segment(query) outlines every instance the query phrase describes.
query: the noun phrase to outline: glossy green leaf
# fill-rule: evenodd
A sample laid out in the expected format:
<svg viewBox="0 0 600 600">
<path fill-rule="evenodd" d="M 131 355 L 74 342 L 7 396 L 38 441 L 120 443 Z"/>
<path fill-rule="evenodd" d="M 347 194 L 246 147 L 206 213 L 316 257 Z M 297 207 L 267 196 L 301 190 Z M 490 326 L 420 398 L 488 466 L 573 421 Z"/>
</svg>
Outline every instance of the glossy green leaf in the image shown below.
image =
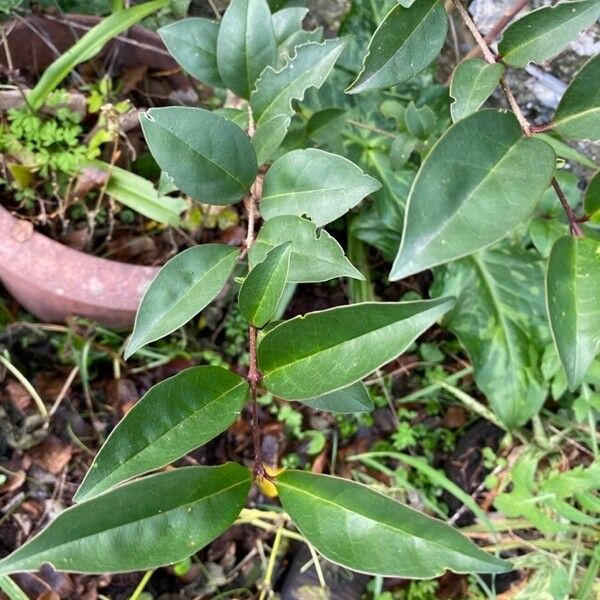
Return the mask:
<svg viewBox="0 0 600 600">
<path fill-rule="evenodd" d="M 150 389 L 128 413 L 111 433 L 97 455 L 74 498 L 78 502 L 87 500 L 123 482 L 168 464 L 209 441 L 228 428 L 240 414 L 248 394 L 248 384 L 238 375 L 219 367 L 209 366 L 191 367 L 162 381 Z"/>
<path fill-rule="evenodd" d="M 105 44 L 148 16 L 168 5 L 170 0 L 154 0 L 120 10 L 103 19 L 88 31 L 74 44 L 66 51 L 60 54 L 56 60 L 44 70 L 42 76 L 27 97 L 28 106 L 34 111 L 39 110 L 44 104 L 50 93 L 59 86 L 77 65 L 90 60 L 101 51 Z"/>
<path fill-rule="evenodd" d="M 305 30 L 302 25 L 304 19 L 308 13 L 308 9 L 304 7 L 290 7 L 278 11 L 273 14 L 272 19 L 277 46 L 277 52 L 279 57 L 291 56 L 295 47 L 311 41 L 320 42 L 322 37 L 322 28 L 318 28 L 312 31 Z"/>
<path fill-rule="evenodd" d="M 200 108 L 181 107 L 152 108 L 141 116 L 142 129 L 150 150 L 160 167 L 171 177 L 178 188 L 195 199 L 209 204 L 222 205 L 237 201 L 249 191 L 258 171 L 256 156 L 249 137 L 239 127 L 222 116 Z"/>
<path fill-rule="evenodd" d="M 290 152 L 275 161 L 265 176 L 260 211 L 265 220 L 284 215 L 306 216 L 318 226 L 322 226 L 336 219 L 358 204 L 363 198 L 379 189 L 381 185 L 378 181 L 366 174 L 357 166 L 346 158 L 317 149 L 305 149 Z"/>
<path fill-rule="evenodd" d="M 316 225 L 312 222 L 296 216 L 284 216 L 274 218 L 264 223 L 249 253 L 250 264 L 254 266 L 263 261 L 270 250 L 288 241 L 292 242 L 288 279 L 289 283 L 300 283 L 321 282 L 340 277 L 346 277 L 363 280 L 364 276 L 354 267 L 346 257 L 339 243 L 323 229 L 318 231 Z"/>
<path fill-rule="evenodd" d="M 600 171 L 598 171 L 591 180 L 586 191 L 584 201 L 585 212 L 593 223 L 600 223 Z"/>
<path fill-rule="evenodd" d="M 106 194 L 126 206 L 152 220 L 162 223 L 175 226 L 180 225 L 180 215 L 187 208 L 187 203 L 183 198 L 161 195 L 150 181 L 125 169 L 99 161 L 94 161 L 91 165 L 111 174 L 105 189 Z"/>
<path fill-rule="evenodd" d="M 292 119 L 283 113 L 274 117 L 258 126 L 252 139 L 259 166 L 265 163 L 270 159 L 280 146 L 287 134 Z"/>
<path fill-rule="evenodd" d="M 577 239 L 566 235 L 555 244 L 550 255 L 547 277 L 548 312 L 551 328 L 557 349 L 568 378 L 569 385 L 572 391 L 581 384 L 592 362 L 600 350 L 600 243 L 595 240 L 584 238 Z"/>
<path fill-rule="evenodd" d="M 248 99 L 260 74 L 267 66 L 276 64 L 276 41 L 271 18 L 271 13 L 266 0 L 232 0 L 222 18 L 217 39 L 217 61 L 219 73 L 225 85 L 239 96 Z"/>
<path fill-rule="evenodd" d="M 347 387 L 316 398 L 302 400 L 302 404 L 306 405 L 316 410 L 325 411 L 339 414 L 366 413 L 372 412 L 374 408 L 373 402 L 365 385 L 361 382 L 357 382 Z"/>
<path fill-rule="evenodd" d="M 543 62 L 553 57 L 564 49 L 570 41 L 576 38 L 580 31 L 593 25 L 600 15 L 600 2 L 596 0 L 578 0 L 570 2 L 560 2 L 553 6 L 546 6 L 533 11 L 514 22 L 505 30 L 498 46 L 499 53 L 505 63 L 515 67 L 525 67 L 531 62 Z"/>
<path fill-rule="evenodd" d="M 509 563 L 483 551 L 456 530 L 442 521 L 427 516 L 360 484 L 339 478 L 298 471 L 286 471 L 278 476 L 275 483 L 284 508 L 300 531 L 315 548 L 329 560 L 355 571 L 392 577 L 413 578 L 434 578 L 448 569 L 460 573 L 501 573 L 512 569 Z"/>
<path fill-rule="evenodd" d="M 266 162 L 283 141 L 289 127 L 294 112 L 292 100 L 302 100 L 307 90 L 312 87 L 319 88 L 328 76 L 347 43 L 348 39 L 331 39 L 321 43 L 311 42 L 296 47 L 295 52 L 281 69 L 267 68 L 262 74 L 251 97 L 251 106 L 258 124 L 253 140 L 260 165 Z"/>
<path fill-rule="evenodd" d="M 541 369 L 542 354 L 549 341 L 545 311 L 543 264 L 533 253 L 509 246 L 484 251 L 452 263 L 436 273 L 435 294 L 441 296 L 454 295 L 458 298 L 455 307 L 444 317 L 444 325 L 456 335 L 468 352 L 475 369 L 475 381 L 490 403 L 497 416 L 509 428 L 523 425 L 539 410 L 547 395 L 547 387 Z"/>
<path fill-rule="evenodd" d="M 555 169 L 555 154 L 544 141 L 525 137 L 514 115 L 490 110 L 482 110 L 456 123 L 440 139 L 425 159 L 411 189 L 405 216 L 403 239 L 390 275 L 390 280 L 396 280 L 467 255 L 491 245 L 504 237 L 529 216 L 543 192 L 549 185 Z"/>
<path fill-rule="evenodd" d="M 489 97 L 497 86 L 504 73 L 504 67 L 500 64 L 489 64 L 481 59 L 469 59 L 461 62 L 453 73 L 450 88 L 450 94 L 454 101 L 450 106 L 453 123 L 458 121 L 477 111 Z"/>
<path fill-rule="evenodd" d="M 562 158 L 570 162 L 578 164 L 590 169 L 597 169 L 599 165 L 581 152 L 570 146 L 559 138 L 549 134 L 543 133 L 536 133 L 535 137 L 544 141 L 552 147 L 557 157 Z"/>
<path fill-rule="evenodd" d="M 409 8 L 398 5 L 392 8 L 371 38 L 360 74 L 348 89 L 348 93 L 359 93 L 367 90 L 387 88 L 409 80 L 428 66 L 438 55 L 445 41 L 448 28 L 448 18 L 441 0 L 420 0 Z"/>
<path fill-rule="evenodd" d="M 273 13 L 272 19 L 275 36 L 278 47 L 286 43 L 286 41 L 294 36 L 297 32 L 302 30 L 302 24 L 304 19 L 309 12 L 308 8 L 301 6 L 295 6 L 284 8 Z"/>
<path fill-rule="evenodd" d="M 228 120 L 234 123 L 239 127 L 245 131 L 248 129 L 249 121 L 249 114 L 247 107 L 241 108 L 229 108 L 221 107 L 223 108 L 218 108 L 211 111 L 215 114 L 218 114 L 224 117 Z"/>
<path fill-rule="evenodd" d="M 398 356 L 422 333 L 434 323 L 454 305 L 454 298 L 445 298 L 440 300 L 391 303 L 378 303 L 370 302 L 339 307 L 307 314 L 280 324 L 266 334 L 258 347 L 258 359 L 265 386 L 275 395 L 292 400 L 311 399 L 349 386 Z"/>
<path fill-rule="evenodd" d="M 144 295 L 137 314 L 133 333 L 129 341 L 124 355 L 126 359 L 148 343 L 158 340 L 179 328 L 196 315 L 214 299 L 224 286 L 234 269 L 237 257 L 237 249 L 225 245 L 207 244 L 187 249 L 168 261 L 162 268 L 152 282 Z"/>
<path fill-rule="evenodd" d="M 272 318 L 276 311 L 286 286 L 289 269 L 291 250 L 291 242 L 286 242 L 269 251 L 264 260 L 252 268 L 241 286 L 239 294 L 239 306 L 242 314 L 248 322 L 260 329 Z"/>
<path fill-rule="evenodd" d="M 348 112 L 346 109 L 336 108 L 325 108 L 325 109 L 314 112 L 309 119 L 306 126 L 306 135 L 318 145 L 325 144 L 333 138 L 339 137 L 339 130 L 343 125 Z"/>
<path fill-rule="evenodd" d="M 170 53 L 185 71 L 200 81 L 211 86 L 221 88 L 225 87 L 217 67 L 216 50 L 219 27 L 218 22 L 202 18 L 190 18 L 175 22 L 161 28 L 158 32 Z"/>
<path fill-rule="evenodd" d="M 145 570 L 173 563 L 188 557 L 207 544 L 231 526 L 244 506 L 251 482 L 250 471 L 237 464 L 229 463 L 219 467 L 188 467 L 157 474 L 130 483 L 66 510 L 38 535 L 0 562 L 0 575 L 37 570 L 45 563 L 50 563 L 56 570 L 86 573 L 121 572 Z"/>
<path fill-rule="evenodd" d="M 584 65 L 572 81 L 562 98 L 556 111 L 553 121 L 553 129 L 562 136 L 569 139 L 600 141 L 600 53 Z"/>
</svg>

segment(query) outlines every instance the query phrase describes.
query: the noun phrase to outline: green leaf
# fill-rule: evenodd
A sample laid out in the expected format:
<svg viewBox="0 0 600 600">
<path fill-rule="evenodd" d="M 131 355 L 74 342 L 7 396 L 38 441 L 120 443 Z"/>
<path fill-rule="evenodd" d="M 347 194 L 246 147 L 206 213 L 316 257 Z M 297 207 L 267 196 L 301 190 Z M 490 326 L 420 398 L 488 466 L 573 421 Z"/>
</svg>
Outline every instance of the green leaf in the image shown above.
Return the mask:
<svg viewBox="0 0 600 600">
<path fill-rule="evenodd" d="M 550 186 L 543 195 L 536 209 L 536 216 L 528 223 L 528 232 L 532 242 L 542 257 L 548 258 L 553 245 L 560 238 L 569 232 L 569 226 L 561 203 L 554 189 Z M 581 198 L 581 191 L 579 187 L 579 177 L 569 171 L 561 170 L 556 172 L 556 177 L 570 205 L 574 209 L 579 205 Z"/>
<path fill-rule="evenodd" d="M 27 596 L 15 582 L 7 576 L 0 576 L 0 589 L 5 593 L 9 600 L 29 600 L 29 596 Z"/>
<path fill-rule="evenodd" d="M 100 450 L 74 498 L 76 502 L 87 500 L 123 482 L 171 463 L 225 431 L 240 415 L 248 394 L 248 384 L 238 375 L 219 367 L 201 366 L 187 369 L 159 383 L 150 389 L 128 413 L 112 432 Z"/>
<path fill-rule="evenodd" d="M 251 106 L 257 121 L 257 127 L 253 140 L 260 165 L 266 162 L 283 141 L 289 127 L 294 112 L 292 100 L 302 100 L 306 91 L 312 87 L 319 88 L 328 76 L 347 43 L 348 39 L 331 39 L 321 43 L 310 42 L 296 47 L 294 54 L 279 71 L 270 66 L 265 70 L 256 84 L 256 88 L 251 97 Z"/>
<path fill-rule="evenodd" d="M 252 141 L 259 165 L 266 163 L 273 155 L 279 147 L 285 138 L 291 121 L 291 119 L 288 115 L 280 114 L 258 126 L 252 139 Z"/>
<path fill-rule="evenodd" d="M 157 30 L 170 53 L 185 71 L 200 81 L 210 86 L 221 88 L 225 87 L 217 67 L 216 51 L 219 23 L 203 18 L 190 18 L 172 23 Z"/>
<path fill-rule="evenodd" d="M 308 7 L 296 6 L 294 7 L 284 8 L 273 13 L 272 18 L 274 32 L 277 46 L 286 45 L 287 40 L 294 37 L 302 28 L 303 21 L 309 11 Z"/>
<path fill-rule="evenodd" d="M 265 335 L 258 348 L 258 360 L 264 383 L 270 392 L 285 399 L 296 400 L 311 399 L 349 386 L 398 356 L 420 335 L 453 306 L 455 299 L 445 298 L 440 300 L 391 303 L 365 303 L 339 307 L 300 316 L 276 326 Z"/>
<path fill-rule="evenodd" d="M 224 117 L 228 120 L 234 123 L 239 127 L 245 131 L 248 129 L 249 121 L 249 112 L 246 107 L 240 109 L 234 108 L 224 108 L 218 108 L 211 111 L 214 114 L 218 114 Z"/>
<path fill-rule="evenodd" d="M 152 220 L 169 225 L 176 226 L 180 224 L 180 215 L 187 206 L 187 202 L 182 198 L 160 195 L 152 183 L 146 179 L 122 168 L 99 161 L 93 161 L 93 166 L 111 174 L 106 187 L 105 193 L 124 205 Z"/>
<path fill-rule="evenodd" d="M 27 97 L 28 106 L 34 111 L 39 110 L 44 104 L 48 96 L 71 72 L 77 65 L 90 60 L 99 53 L 106 43 L 154 12 L 168 5 L 169 0 L 154 0 L 135 6 L 120 10 L 105 18 L 83 35 L 73 46 L 63 53 L 49 66 L 45 69 L 41 78 Z"/>
<path fill-rule="evenodd" d="M 321 282 L 340 277 L 347 277 L 355 279 L 364 280 L 364 276 L 355 268 L 345 256 L 340 244 L 324 230 L 317 231 L 317 227 L 313 222 L 294 216 L 283 216 L 274 218 L 264 223 L 255 242 L 250 250 L 249 255 L 250 265 L 254 266 L 263 261 L 270 250 L 288 241 L 292 241 L 289 270 L 287 280 L 291 283 L 302 283 Z"/>
<path fill-rule="evenodd" d="M 600 171 L 598 171 L 591 180 L 586 191 L 584 201 L 585 212 L 593 223 L 600 223 Z"/>
<path fill-rule="evenodd" d="M 266 0 L 232 0 L 223 17 L 220 25 L 217 42 L 217 61 L 219 73 L 225 85 L 239 96 L 248 99 L 260 74 L 266 67 L 276 62 L 276 43 L 269 6 Z"/>
<path fill-rule="evenodd" d="M 303 29 L 302 23 L 308 12 L 308 8 L 302 7 L 290 7 L 278 11 L 273 14 L 272 20 L 277 46 L 277 52 L 279 57 L 291 56 L 295 48 L 300 45 L 311 41 L 320 42 L 322 37 L 322 28 L 318 28 L 312 31 Z"/>
<path fill-rule="evenodd" d="M 355 571 L 384 576 L 408 578 L 431 578 L 441 575 L 447 569 L 461 573 L 501 573 L 511 569 L 510 564 L 483 551 L 456 530 L 444 523 L 416 511 L 363 485 L 338 478 L 299 471 L 284 471 L 275 481 L 282 505 L 300 531 L 315 548 L 329 560 Z"/>
<path fill-rule="evenodd" d="M 525 67 L 531 62 L 540 63 L 553 57 L 564 49 L 569 42 L 576 38 L 580 31 L 593 25 L 600 15 L 600 2 L 596 0 L 581 0 L 570 2 L 560 2 L 553 6 L 546 6 L 533 11 L 513 23 L 504 31 L 503 36 L 498 46 L 499 53 L 505 63 L 515 67 Z"/>
<path fill-rule="evenodd" d="M 222 205 L 237 201 L 249 191 L 258 171 L 255 153 L 249 138 L 239 127 L 222 116 L 200 108 L 181 107 L 152 108 L 141 116 L 142 129 L 149 147 L 159 166 L 171 177 L 178 188 L 195 199 L 209 204 Z"/>
<path fill-rule="evenodd" d="M 251 482 L 250 472 L 239 464 L 229 463 L 219 467 L 188 467 L 157 474 L 128 484 L 64 511 L 42 532 L 6 558 L 0 561 L 0 575 L 19 572 L 36 571 L 45 563 L 50 563 L 56 570 L 84 573 L 123 572 L 145 570 L 173 563 L 189 557 L 231 526 L 244 506 Z"/>
<path fill-rule="evenodd" d="M 318 226 L 322 226 L 336 219 L 358 204 L 362 199 L 380 188 L 381 184 L 373 178 L 367 175 L 357 166 L 346 158 L 317 149 L 306 149 L 291 151 L 275 161 L 265 176 L 260 211 L 265 220 L 284 215 L 307 216 Z"/>
<path fill-rule="evenodd" d="M 302 403 L 316 410 L 325 411 L 340 414 L 363 413 L 369 413 L 373 411 L 374 405 L 367 389 L 362 382 L 357 382 L 347 387 L 316 398 L 302 400 Z"/>
<path fill-rule="evenodd" d="M 325 144 L 333 138 L 338 138 L 340 129 L 343 125 L 348 112 L 347 110 L 339 108 L 327 108 L 313 113 L 309 119 L 306 126 L 306 133 L 308 137 L 318 145 Z"/>
<path fill-rule="evenodd" d="M 445 41 L 448 28 L 448 17 L 440 0 L 420 0 L 407 9 L 398 4 L 388 13 L 371 38 L 363 64 L 362 71 L 348 89 L 348 93 L 359 93 L 367 90 L 387 88 L 409 80 L 427 67 L 438 55 Z"/>
<path fill-rule="evenodd" d="M 504 237 L 528 217 L 542 194 L 549 185 L 555 169 L 555 154 L 545 142 L 524 136 L 514 115 L 490 110 L 484 110 L 475 113 L 453 125 L 438 141 L 425 160 L 413 184 L 406 208 L 403 239 L 390 275 L 390 280 L 396 280 L 467 255 L 491 245 Z"/>
<path fill-rule="evenodd" d="M 390 165 L 392 166 L 394 171 L 400 170 L 404 167 L 419 144 L 419 140 L 408 133 L 398 133 L 392 142 L 390 147 L 389 156 Z"/>
<path fill-rule="evenodd" d="M 600 53 L 585 64 L 572 81 L 562 98 L 556 111 L 553 121 L 553 129 L 562 136 L 568 139 L 600 141 Z"/>
<path fill-rule="evenodd" d="M 548 311 L 551 328 L 557 349 L 568 378 L 569 386 L 572 391 L 581 384 L 592 362 L 600 350 L 600 307 L 598 303 L 600 296 L 600 243 L 591 239 L 566 236 L 556 242 L 550 255 L 547 276 L 547 289 Z"/>
<path fill-rule="evenodd" d="M 567 524 L 561 523 L 558 519 L 550 517 L 545 510 L 541 510 L 533 500 L 537 497 L 536 488 L 536 475 L 539 471 L 538 466 L 540 457 L 533 452 L 526 452 L 520 456 L 510 472 L 513 486 L 511 491 L 499 494 L 493 504 L 509 517 L 525 517 L 538 529 L 547 534 L 558 533 L 565 530 Z"/>
<path fill-rule="evenodd" d="M 458 121 L 477 111 L 489 97 L 497 86 L 504 73 L 504 67 L 500 64 L 489 64 L 481 59 L 469 59 L 461 62 L 453 73 L 450 88 L 450 94 L 454 101 L 450 106 L 453 123 Z"/>
<path fill-rule="evenodd" d="M 582 153 L 568 145 L 557 137 L 544 133 L 536 133 L 535 137 L 544 141 L 552 147 L 557 157 L 579 164 L 589 169 L 597 169 L 599 165 Z"/>
<path fill-rule="evenodd" d="M 495 413 L 508 428 L 522 425 L 538 412 L 546 397 L 547 389 L 541 370 L 543 350 L 549 342 L 546 322 L 542 263 L 531 253 L 508 246 L 484 251 L 447 265 L 444 270 L 436 273 L 436 284 L 433 293 L 440 296 L 456 295 L 456 307 L 445 316 L 444 323 L 459 339 L 468 352 L 475 369 L 475 381 L 490 403 Z"/>
<path fill-rule="evenodd" d="M 182 252 L 171 259 L 165 264 L 151 283 L 144 295 L 137 313 L 134 329 L 124 354 L 125 360 L 148 343 L 155 341 L 171 333 L 183 325 L 203 309 L 214 299 L 224 286 L 234 269 L 237 257 L 237 249 L 225 245 L 207 244 L 193 247 Z"/>
<path fill-rule="evenodd" d="M 291 250 L 291 242 L 286 242 L 269 251 L 264 260 L 251 269 L 240 289 L 239 296 L 239 306 L 242 314 L 251 325 L 261 328 L 272 318 L 276 311 L 285 289 L 289 269 Z"/>
<path fill-rule="evenodd" d="M 404 119 L 406 128 L 413 137 L 424 140 L 428 138 L 433 132 L 436 121 L 436 116 L 432 109 L 426 105 L 418 109 L 412 100 L 406 108 L 404 112 Z"/>
<path fill-rule="evenodd" d="M 411 169 L 405 169 L 401 171 L 394 171 L 391 163 L 393 156 L 378 150 L 371 150 L 366 156 L 366 165 L 369 169 L 383 184 L 383 188 L 374 194 L 374 202 L 369 205 L 363 204 L 358 214 L 352 221 L 352 233 L 367 243 L 376 246 L 388 261 L 393 261 L 400 244 L 404 218 L 405 207 L 416 173 Z"/>
</svg>

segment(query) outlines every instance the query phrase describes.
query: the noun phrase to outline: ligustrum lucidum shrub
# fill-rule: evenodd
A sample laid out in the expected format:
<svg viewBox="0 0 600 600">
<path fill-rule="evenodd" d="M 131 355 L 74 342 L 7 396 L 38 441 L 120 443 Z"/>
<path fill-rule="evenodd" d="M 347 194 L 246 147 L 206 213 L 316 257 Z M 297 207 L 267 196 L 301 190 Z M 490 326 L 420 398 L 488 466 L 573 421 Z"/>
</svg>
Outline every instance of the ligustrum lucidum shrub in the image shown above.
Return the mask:
<svg viewBox="0 0 600 600">
<path fill-rule="evenodd" d="M 285 9 L 271 14 L 267 0 L 232 0 L 220 23 L 194 17 L 168 26 L 161 32 L 167 46 L 186 71 L 211 86 L 227 89 L 245 101 L 243 107 L 215 110 L 181 107 L 150 109 L 142 117 L 143 132 L 156 161 L 179 189 L 204 203 L 222 205 L 243 201 L 248 225 L 243 249 L 211 243 L 183 251 L 162 268 L 143 298 L 125 357 L 181 327 L 216 297 L 237 268 L 245 268 L 237 303 L 248 324 L 249 370 L 245 378 L 221 367 L 192 367 L 154 386 L 118 425 L 99 452 L 76 495 L 74 504 L 37 536 L 0 562 L 0 575 L 36 569 L 49 562 L 57 569 L 87 573 L 143 570 L 187 558 L 230 527 L 243 509 L 252 481 L 272 480 L 283 506 L 303 536 L 326 558 L 353 570 L 387 576 L 430 579 L 448 569 L 459 572 L 499 573 L 511 568 L 507 562 L 480 549 L 455 529 L 357 483 L 292 469 L 271 478 L 263 466 L 257 416 L 257 396 L 262 388 L 283 399 L 341 412 L 369 410 L 371 403 L 361 379 L 395 358 L 435 322 L 464 309 L 454 298 L 469 290 L 471 311 L 490 311 L 489 330 L 462 331 L 464 339 L 478 335 L 481 345 L 496 335 L 509 349 L 475 360 L 476 377 L 485 378 L 486 369 L 500 370 L 513 393 L 489 398 L 500 422 L 507 428 L 522 425 L 538 411 L 545 397 L 519 347 L 519 318 L 503 316 L 508 294 L 519 294 L 523 307 L 536 303 L 534 280 L 543 271 L 538 260 L 495 244 L 521 228 L 550 186 L 557 192 L 568 222 L 551 249 L 547 270 L 547 306 L 535 318 L 549 326 L 572 389 L 582 382 L 600 344 L 600 246 L 591 228 L 585 229 L 565 198 L 555 174 L 556 153 L 524 118 L 503 76 L 505 65 L 519 67 L 551 57 L 600 15 L 600 1 L 562 2 L 530 13 L 507 28 L 495 56 L 458 0 L 452 3 L 474 35 L 485 59 L 466 60 L 458 66 L 451 85 L 453 124 L 428 153 L 414 181 L 406 208 L 402 241 L 389 277 L 394 281 L 447 263 L 456 275 L 436 280 L 439 295 L 431 300 L 383 303 L 369 302 L 318 311 L 283 322 L 272 322 L 287 284 L 326 281 L 338 277 L 363 278 L 324 228 L 379 188 L 381 184 L 344 157 L 313 148 L 296 149 L 272 159 L 284 139 L 294 113 L 293 103 L 324 83 L 348 42 L 345 38 L 321 41 L 319 31 L 302 31 L 303 9 Z M 436 58 L 446 37 L 448 20 L 442 0 L 419 0 L 395 5 L 373 35 L 360 74 L 347 91 L 352 94 L 396 85 L 418 74 Z M 600 139 L 600 60 L 596 56 L 576 75 L 548 127 L 567 139 Z M 152 474 L 228 429 L 250 400 L 255 458 L 252 470 L 239 464 L 184 467 Z M 478 109 L 499 84 L 506 93 L 513 112 Z M 592 221 L 600 214 L 597 179 L 585 204 Z M 271 164 L 263 178 L 258 169 Z M 256 231 L 258 214 L 265 223 Z"/>
</svg>

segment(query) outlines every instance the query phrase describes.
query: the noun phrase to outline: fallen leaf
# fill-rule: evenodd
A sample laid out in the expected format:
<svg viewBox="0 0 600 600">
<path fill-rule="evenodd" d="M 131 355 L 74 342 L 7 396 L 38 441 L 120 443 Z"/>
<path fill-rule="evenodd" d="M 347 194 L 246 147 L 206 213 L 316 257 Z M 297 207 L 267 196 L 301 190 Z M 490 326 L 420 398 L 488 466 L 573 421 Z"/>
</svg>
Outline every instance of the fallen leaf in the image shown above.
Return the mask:
<svg viewBox="0 0 600 600">
<path fill-rule="evenodd" d="M 54 475 L 59 475 L 68 464 L 72 456 L 73 450 L 72 446 L 68 443 L 53 435 L 50 435 L 40 444 L 31 451 L 34 463 L 44 470 Z"/>
</svg>

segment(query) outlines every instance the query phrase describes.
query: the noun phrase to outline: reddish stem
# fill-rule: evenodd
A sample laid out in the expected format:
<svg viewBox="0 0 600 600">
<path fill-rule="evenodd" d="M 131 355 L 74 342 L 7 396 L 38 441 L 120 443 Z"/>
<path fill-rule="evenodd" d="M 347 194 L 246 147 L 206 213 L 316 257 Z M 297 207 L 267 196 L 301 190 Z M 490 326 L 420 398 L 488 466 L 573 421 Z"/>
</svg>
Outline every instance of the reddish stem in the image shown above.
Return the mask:
<svg viewBox="0 0 600 600">
<path fill-rule="evenodd" d="M 556 178 L 553 178 L 552 185 L 559 199 L 568 218 L 571 234 L 576 237 L 583 237 L 583 231 L 578 218 L 570 206 L 566 197 Z"/>
<path fill-rule="evenodd" d="M 546 123 L 539 125 L 532 125 L 531 128 L 531 132 L 534 133 L 542 133 L 546 131 L 552 130 L 554 127 L 554 123 L 550 122 L 551 123 Z"/>
<path fill-rule="evenodd" d="M 485 37 L 484 40 L 487 44 L 491 44 L 502 30 L 503 30 L 528 3 L 529 0 L 518 0 L 512 7 L 505 12 L 505 13 L 491 29 Z M 480 46 L 476 46 L 469 51 L 465 57 L 465 59 L 473 58 L 481 52 Z"/>
<path fill-rule="evenodd" d="M 249 324 L 248 332 L 249 368 L 246 376 L 251 392 L 250 408 L 254 455 L 254 463 L 253 472 L 255 479 L 263 479 L 272 480 L 271 476 L 266 472 L 263 461 L 259 421 L 258 416 L 258 383 L 261 377 L 257 361 L 257 328 Z M 245 199 L 244 204 L 248 221 L 247 234 L 242 255 L 246 254 L 254 243 L 256 218 L 257 211 L 256 206 L 258 199 L 258 187 L 255 182 L 250 193 Z"/>
</svg>

